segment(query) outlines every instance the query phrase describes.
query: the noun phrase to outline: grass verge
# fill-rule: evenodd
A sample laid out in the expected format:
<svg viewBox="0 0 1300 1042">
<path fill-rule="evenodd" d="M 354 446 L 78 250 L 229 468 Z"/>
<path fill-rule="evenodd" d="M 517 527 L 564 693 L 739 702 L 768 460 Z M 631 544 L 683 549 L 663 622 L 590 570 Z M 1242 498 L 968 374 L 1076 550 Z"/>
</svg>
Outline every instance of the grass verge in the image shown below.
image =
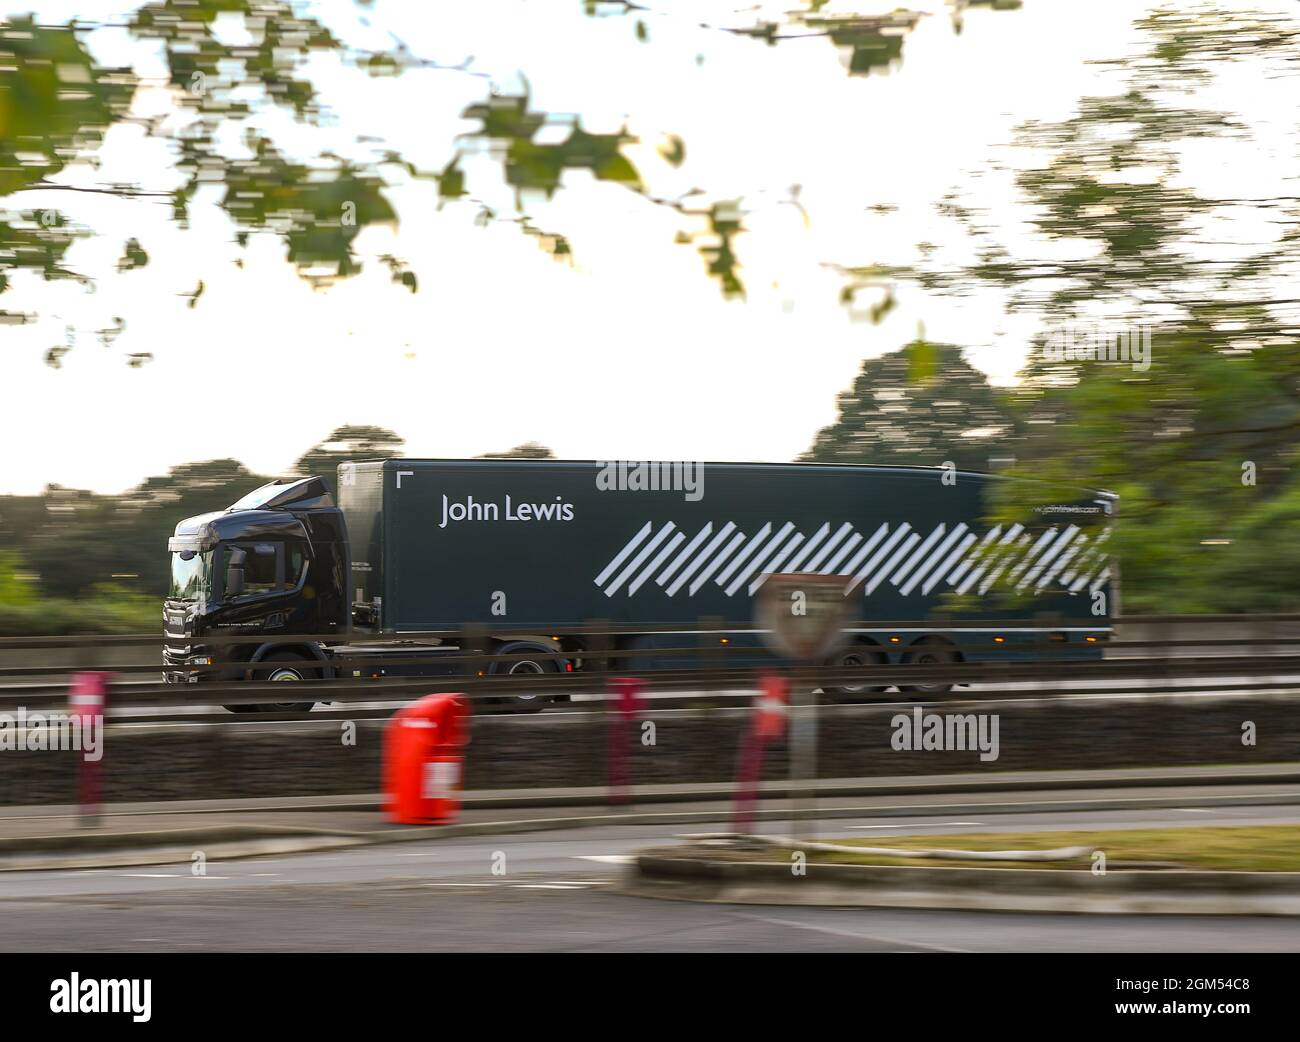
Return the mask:
<svg viewBox="0 0 1300 1042">
<path fill-rule="evenodd" d="M 1009 850 L 1036 850 L 1077 846 L 1104 852 L 1108 867 L 1119 867 L 1133 862 L 1200 870 L 1275 872 L 1300 871 L 1300 825 L 1255 825 L 1058 832 L 1021 832 L 836 839 L 832 842 L 848 845 L 910 849 Z M 810 860 L 833 863 L 930 867 L 1036 868 L 1077 869 L 1091 865 L 1091 856 L 1067 862 L 1003 862 L 921 858 L 902 858 L 809 851 Z"/>
</svg>

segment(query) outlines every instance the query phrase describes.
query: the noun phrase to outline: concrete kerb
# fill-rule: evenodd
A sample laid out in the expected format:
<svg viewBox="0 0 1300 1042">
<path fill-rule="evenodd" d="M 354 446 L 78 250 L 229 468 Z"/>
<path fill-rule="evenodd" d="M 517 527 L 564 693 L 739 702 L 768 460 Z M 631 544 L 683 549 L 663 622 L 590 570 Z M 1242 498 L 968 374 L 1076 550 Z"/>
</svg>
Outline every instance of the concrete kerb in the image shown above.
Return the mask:
<svg viewBox="0 0 1300 1042">
<path fill-rule="evenodd" d="M 735 862 L 711 859 L 707 847 L 645 851 L 628 868 L 618 891 L 634 896 L 715 903 L 798 906 L 868 907 L 1107 914 L 1171 914 L 1300 915 L 1300 873 L 1223 872 L 1186 870 L 1108 871 L 1102 876 L 1088 870 L 1054 869 L 877 866 L 806 862 L 804 875 L 795 875 L 790 863 L 777 861 Z"/>
</svg>

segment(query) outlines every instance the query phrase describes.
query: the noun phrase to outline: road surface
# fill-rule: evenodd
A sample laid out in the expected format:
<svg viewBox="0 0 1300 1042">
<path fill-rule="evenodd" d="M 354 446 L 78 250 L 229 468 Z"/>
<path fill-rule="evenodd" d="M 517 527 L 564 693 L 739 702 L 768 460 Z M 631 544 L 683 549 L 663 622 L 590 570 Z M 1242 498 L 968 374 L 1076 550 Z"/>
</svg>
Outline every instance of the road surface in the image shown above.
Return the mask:
<svg viewBox="0 0 1300 1042">
<path fill-rule="evenodd" d="M 0 873 L 0 913 L 4 949 L 26 951 L 374 950 L 533 951 L 1071 951 L 1158 952 L 1300 951 L 1300 932 L 1292 919 L 1259 917 L 1065 915 L 714 905 L 625 897 L 612 891 L 629 853 L 680 834 L 727 827 L 718 826 L 627 826 L 367 847 L 346 851 L 211 863 L 202 877 L 185 865 L 83 871 Z M 854 817 L 818 823 L 820 834 L 889 836 L 1003 830 L 1298 822 L 1300 806 L 1206 808 L 1190 803 L 1185 807 L 1144 810 L 893 818 Z"/>
</svg>

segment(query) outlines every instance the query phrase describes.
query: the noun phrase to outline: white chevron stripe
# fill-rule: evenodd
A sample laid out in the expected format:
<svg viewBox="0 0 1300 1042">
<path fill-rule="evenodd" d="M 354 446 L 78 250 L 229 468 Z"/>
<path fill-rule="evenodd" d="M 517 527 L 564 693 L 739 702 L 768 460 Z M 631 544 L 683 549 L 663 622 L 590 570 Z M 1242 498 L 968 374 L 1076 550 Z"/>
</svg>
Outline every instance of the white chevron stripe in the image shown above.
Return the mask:
<svg viewBox="0 0 1300 1042">
<path fill-rule="evenodd" d="M 900 589 L 900 593 L 905 596 L 910 594 L 913 589 L 922 582 L 930 572 L 945 556 L 950 550 L 953 544 L 960 538 L 967 528 L 966 523 L 959 523 L 949 534 L 939 546 L 911 576 Z"/>
<path fill-rule="evenodd" d="M 612 597 L 617 590 L 644 562 L 653 552 L 675 529 L 675 523 L 668 521 L 646 545 L 619 575 L 617 579 L 604 591 L 607 597 Z"/>
<path fill-rule="evenodd" d="M 1086 536 L 1082 535 L 1076 539 L 1066 552 L 1060 555 L 1050 569 L 1044 574 L 1035 587 L 1036 593 L 1047 587 L 1070 562 L 1081 548 L 1086 540 Z M 1064 579 L 1059 580 L 1064 585 Z"/>
<path fill-rule="evenodd" d="M 946 529 L 945 525 L 941 523 L 927 536 L 922 544 L 893 577 L 892 581 L 895 586 L 899 585 L 916 566 L 931 550 L 936 541 L 942 538 Z"/>
<path fill-rule="evenodd" d="M 770 557 L 794 529 L 793 523 L 787 522 L 753 559 L 740 570 L 726 591 L 727 596 L 731 596 L 757 571 L 762 567 L 764 562 Z"/>
<path fill-rule="evenodd" d="M 913 531 L 894 555 L 888 561 L 881 570 L 874 575 L 867 583 L 865 589 L 865 595 L 869 596 L 882 581 L 887 578 L 892 569 L 905 557 L 920 540 L 920 536 Z"/>
<path fill-rule="evenodd" d="M 1063 585 L 1068 586 L 1074 580 L 1079 567 L 1087 559 L 1088 554 L 1085 550 L 1089 543 L 1089 538 L 1087 534 L 1082 534 L 1074 543 L 1068 556 L 1073 561 L 1077 556 L 1077 562 L 1062 573 L 1060 580 Z"/>
<path fill-rule="evenodd" d="M 1070 524 L 1052 546 L 1039 558 L 1017 586 L 1017 592 L 1025 586 L 1036 581 L 1038 577 L 1043 571 L 1060 553 L 1070 542 L 1079 531 L 1079 527 Z"/>
<path fill-rule="evenodd" d="M 819 574 L 836 574 L 841 563 L 853 549 L 862 539 L 860 534 L 854 531 L 850 538 L 846 541 L 832 559 L 821 570 Z"/>
<path fill-rule="evenodd" d="M 743 533 L 737 532 L 732 541 L 711 559 L 708 565 L 694 580 L 691 584 L 688 592 L 689 596 L 694 596 L 698 590 L 717 568 L 721 566 L 736 549 L 746 538 Z"/>
<path fill-rule="evenodd" d="M 1012 551 L 1008 553 L 987 578 L 981 584 L 979 588 L 980 595 L 985 594 L 997 580 L 1010 564 L 1010 555 Z M 1014 544 L 1016 548 L 1024 548 L 1032 541 L 1032 537 L 1029 533 L 1025 533 Z M 1005 537 L 1002 544 L 1008 544 Z"/>
<path fill-rule="evenodd" d="M 652 528 L 652 522 L 646 522 L 636 535 L 630 540 L 598 576 L 595 580 L 595 585 L 602 586 L 605 582 L 632 552 L 638 544 L 642 541 Z"/>
<path fill-rule="evenodd" d="M 846 535 L 854 529 L 852 523 L 844 522 L 830 540 L 814 558 L 808 562 L 806 570 L 811 573 L 816 572 L 820 565 Z"/>
<path fill-rule="evenodd" d="M 1020 560 L 1008 575 L 1008 581 L 1012 583 L 1016 582 L 1029 566 L 1057 536 L 1059 531 L 1055 526 L 1043 532 L 1031 548 Z"/>
<path fill-rule="evenodd" d="M 882 523 L 879 527 L 858 550 L 850 560 L 840 569 L 839 573 L 848 576 L 853 575 L 854 571 L 886 534 L 889 527 L 887 523 Z M 846 595 L 850 591 L 846 590 Z"/>
<path fill-rule="evenodd" d="M 702 542 L 709 536 L 713 529 L 712 522 L 705 524 L 698 534 L 693 537 L 686 547 L 666 570 L 656 578 L 656 583 L 662 587 L 685 562 Z"/>
<path fill-rule="evenodd" d="M 719 586 L 723 585 L 734 571 L 743 564 L 746 559 L 753 553 L 771 531 L 771 523 L 766 523 L 751 539 L 746 545 L 739 556 L 733 558 L 732 562 L 715 580 Z"/>
<path fill-rule="evenodd" d="M 958 593 L 963 594 L 986 573 L 989 565 L 980 565 L 971 572 L 958 588 Z M 1018 523 L 1014 523 L 998 542 L 997 546 L 1007 546 L 1023 531 L 1023 527 Z"/>
<path fill-rule="evenodd" d="M 778 572 L 844 575 L 848 583 L 846 595 L 865 583 L 864 596 L 869 596 L 888 580 L 903 597 L 918 591 L 927 597 L 944 581 L 962 595 L 976 586 L 982 596 L 1004 576 L 1020 592 L 1031 586 L 1035 594 L 1057 586 L 1075 596 L 1087 586 L 1094 593 L 1111 580 L 1110 558 L 1101 547 L 1113 530 L 1105 529 L 1092 540 L 1077 524 L 1033 533 L 1015 523 L 1003 534 L 1001 524 L 978 536 L 966 522 L 940 523 L 924 537 L 904 521 L 891 531 L 891 523 L 881 523 L 866 541 L 850 522 L 842 522 L 832 534 L 832 522 L 824 522 L 807 538 L 788 520 L 773 534 L 774 521 L 748 536 L 731 521 L 715 532 L 713 521 L 706 523 L 689 541 L 671 520 L 655 531 L 655 522 L 646 522 L 602 569 L 596 581 L 608 598 L 624 588 L 631 597 L 653 578 L 671 597 L 688 585 L 692 597 L 711 579 L 731 598 L 746 584 L 752 598 L 772 574 Z"/>
<path fill-rule="evenodd" d="M 949 577 L 949 584 L 955 586 L 960 582 L 962 577 L 983 555 L 1001 532 L 1001 526 L 999 525 L 988 531 L 974 552 L 953 571 Z"/>
<path fill-rule="evenodd" d="M 966 535 L 945 561 L 936 569 L 924 583 L 922 587 L 922 595 L 928 595 L 935 585 L 939 583 L 953 566 L 967 551 L 972 544 L 976 542 L 977 537 L 973 532 Z"/>
<path fill-rule="evenodd" d="M 736 526 L 729 520 L 714 538 L 708 540 L 708 544 L 691 563 L 681 569 L 681 575 L 672 580 L 672 586 L 668 586 L 667 595 L 671 596 L 685 586 L 686 580 L 693 576 L 699 570 L 699 566 L 706 562 L 723 543 L 723 540 L 736 531 Z"/>
<path fill-rule="evenodd" d="M 788 543 L 781 549 L 780 553 L 765 565 L 761 573 L 751 584 L 748 591 L 751 597 L 765 581 L 769 575 L 778 573 L 787 556 L 803 542 L 804 538 L 802 534 L 796 533 Z"/>
<path fill-rule="evenodd" d="M 1079 577 L 1069 588 L 1069 593 L 1076 593 L 1089 583 L 1099 568 L 1105 567 L 1106 556 L 1099 553 L 1099 548 L 1110 534 L 1111 530 L 1107 529 L 1095 540 L 1092 547 L 1079 562 L 1078 567 Z"/>
<path fill-rule="evenodd" d="M 846 595 L 850 593 L 873 572 L 876 567 L 907 533 L 910 529 L 910 525 L 904 522 L 889 538 L 870 560 L 856 574 L 846 590 Z"/>
<path fill-rule="evenodd" d="M 728 522 L 714 537 L 689 565 L 681 571 L 665 592 L 672 597 L 714 552 L 719 545 L 735 530 L 736 526 L 732 522 Z"/>
<path fill-rule="evenodd" d="M 629 596 L 634 595 L 641 586 L 686 539 L 685 533 L 678 531 L 655 558 L 629 586 L 627 592 Z"/>
<path fill-rule="evenodd" d="M 1081 574 L 1079 579 L 1071 586 L 1070 592 L 1077 592 L 1087 585 L 1091 584 L 1095 576 L 1106 569 L 1108 558 L 1103 555 L 1097 555 L 1087 565 L 1087 574 Z M 1081 568 L 1081 573 L 1085 570 Z"/>
<path fill-rule="evenodd" d="M 821 541 L 829 531 L 829 523 L 824 523 L 804 545 L 795 557 L 791 559 L 786 567 L 787 571 L 792 573 L 797 572 L 801 563 Z"/>
</svg>

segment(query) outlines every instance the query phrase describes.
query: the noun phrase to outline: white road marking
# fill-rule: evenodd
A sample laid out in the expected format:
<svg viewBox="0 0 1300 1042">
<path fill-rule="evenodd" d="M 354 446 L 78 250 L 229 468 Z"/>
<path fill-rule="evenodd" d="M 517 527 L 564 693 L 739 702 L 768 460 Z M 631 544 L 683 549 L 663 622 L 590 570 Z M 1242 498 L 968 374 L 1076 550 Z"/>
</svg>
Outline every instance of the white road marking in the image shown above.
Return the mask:
<svg viewBox="0 0 1300 1042">
<path fill-rule="evenodd" d="M 196 878 L 225 880 L 232 877 L 221 875 L 192 875 L 189 873 L 119 873 L 120 876 L 126 878 L 149 878 L 153 879 L 164 878 Z"/>
<path fill-rule="evenodd" d="M 632 855 L 577 855 L 573 858 L 578 859 L 611 864 L 626 864 L 633 863 L 636 858 Z"/>
<path fill-rule="evenodd" d="M 955 826 L 981 826 L 986 823 L 978 821 L 955 821 L 951 822 L 908 824 L 883 824 L 848 826 L 849 830 L 890 829 L 933 828 L 941 828 Z"/>
<path fill-rule="evenodd" d="M 866 941 L 896 945 L 901 947 L 921 949 L 927 951 L 950 953 L 970 953 L 965 949 L 957 948 L 867 934 L 833 927 L 810 924 L 756 915 L 738 914 L 739 918 L 792 928 L 807 930 Z"/>
</svg>

